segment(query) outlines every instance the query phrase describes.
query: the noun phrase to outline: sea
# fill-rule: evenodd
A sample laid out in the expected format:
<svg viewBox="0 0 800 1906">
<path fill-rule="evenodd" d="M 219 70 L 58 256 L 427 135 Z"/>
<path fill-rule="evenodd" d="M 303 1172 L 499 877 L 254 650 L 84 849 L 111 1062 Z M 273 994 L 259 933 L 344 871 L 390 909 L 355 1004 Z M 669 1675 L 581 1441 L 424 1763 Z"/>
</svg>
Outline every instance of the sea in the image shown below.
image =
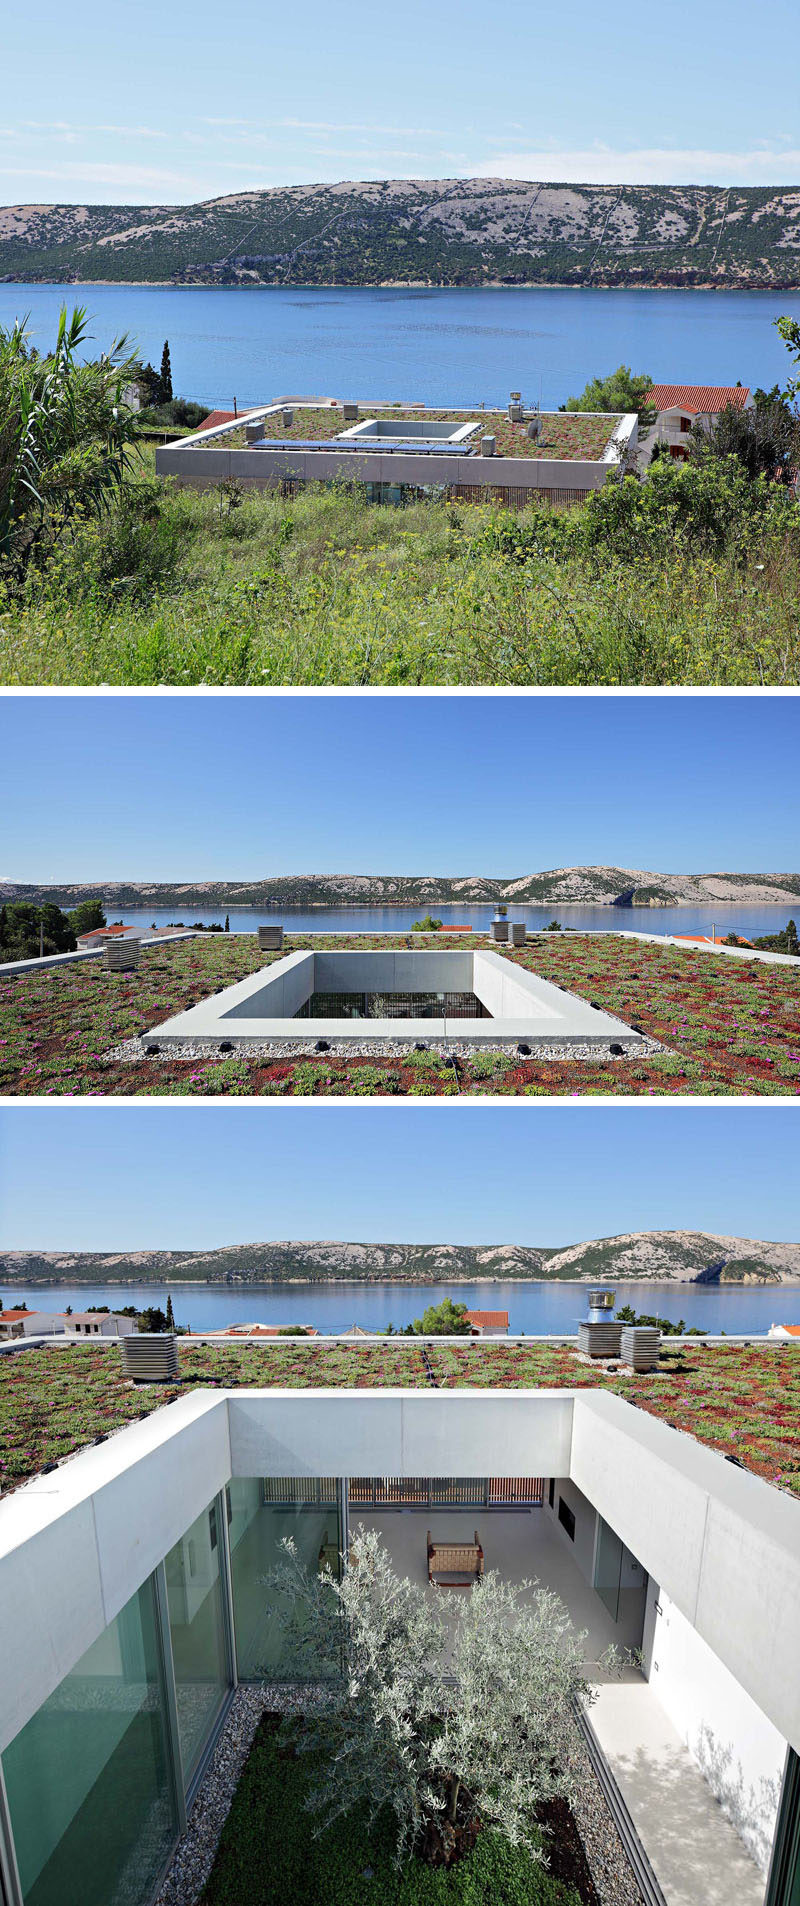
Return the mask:
<svg viewBox="0 0 800 1906">
<path fill-rule="evenodd" d="M 135 908 L 106 904 L 107 919 L 148 926 L 222 924 L 228 916 L 231 932 L 256 933 L 259 923 L 278 922 L 290 933 L 403 933 L 428 912 L 447 926 L 468 926 L 487 933 L 494 910 L 492 903 L 440 905 L 434 902 L 408 907 L 268 907 L 192 908 L 180 903 L 173 907 Z M 713 927 L 723 936 L 733 929 L 747 939 L 773 934 L 782 929 L 793 914 L 800 919 L 800 895 L 793 905 L 738 905 L 677 906 L 651 909 L 601 906 L 509 904 L 509 918 L 524 921 L 530 930 L 546 927 L 557 918 L 564 930 L 618 931 L 627 930 L 661 934 L 710 934 Z"/>
<path fill-rule="evenodd" d="M 590 378 L 624 363 L 660 382 L 761 385 L 785 382 L 790 362 L 773 322 L 782 312 L 800 319 L 800 292 L 568 288 L 256 287 L 13 284 L 0 284 L 0 325 L 27 317 L 32 342 L 41 350 L 52 342 L 60 306 L 85 305 L 91 319 L 92 353 L 125 332 L 138 354 L 158 365 L 165 337 L 169 340 L 175 393 L 213 407 L 247 407 L 281 396 L 324 395 L 472 406 L 505 402 L 511 389 L 521 389 L 524 399 L 552 409 L 582 390 Z"/>
<path fill-rule="evenodd" d="M 199 1331 L 252 1322 L 274 1325 L 312 1324 L 323 1334 L 342 1332 L 356 1323 L 366 1330 L 385 1330 L 390 1322 L 398 1329 L 447 1297 L 473 1308 L 508 1310 L 510 1331 L 544 1335 L 577 1332 L 577 1321 L 586 1314 L 587 1286 L 573 1282 L 497 1281 L 470 1283 L 404 1284 L 390 1281 L 365 1284 L 349 1281 L 323 1283 L 299 1282 L 290 1285 L 233 1287 L 183 1284 L 162 1285 L 0 1286 L 0 1295 L 6 1308 L 24 1299 L 31 1309 L 84 1310 L 91 1305 L 165 1306 L 167 1290 L 171 1289 L 177 1324 Z M 640 1313 L 657 1314 L 713 1334 L 766 1333 L 773 1322 L 800 1322 L 800 1287 L 743 1287 L 661 1283 L 615 1283 L 618 1305 L 630 1304 Z"/>
</svg>

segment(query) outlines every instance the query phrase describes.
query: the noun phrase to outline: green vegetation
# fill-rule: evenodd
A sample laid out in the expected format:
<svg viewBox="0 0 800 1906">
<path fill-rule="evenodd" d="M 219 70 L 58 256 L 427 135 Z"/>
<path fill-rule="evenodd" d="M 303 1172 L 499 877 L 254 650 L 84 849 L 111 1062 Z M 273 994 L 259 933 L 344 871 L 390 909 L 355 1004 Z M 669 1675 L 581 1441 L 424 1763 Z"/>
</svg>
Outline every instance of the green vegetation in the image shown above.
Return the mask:
<svg viewBox="0 0 800 1906">
<path fill-rule="evenodd" d="M 647 1326 L 660 1329 L 662 1336 L 694 1336 L 704 1334 L 693 1326 L 687 1329 L 684 1318 L 674 1322 L 657 1314 L 637 1313 L 631 1305 L 622 1305 L 613 1312 L 617 1321 L 630 1326 Z"/>
<path fill-rule="evenodd" d="M 570 412 L 637 412 L 640 428 L 650 427 L 658 414 L 646 402 L 646 397 L 654 381 L 648 373 L 633 373 L 629 366 L 622 364 L 615 371 L 605 376 L 591 379 L 580 396 L 570 398 L 564 408 Z"/>
<path fill-rule="evenodd" d="M 134 471 L 131 448 L 140 426 L 122 399 L 134 366 L 121 339 L 109 357 L 79 366 L 75 353 L 86 335 L 86 314 L 62 315 L 53 356 L 40 361 L 25 343 L 23 326 L 0 336 L 0 397 L 7 417 L 0 433 L 0 681 L 10 685 L 467 684 L 529 685 L 794 683 L 800 678 L 800 504 L 787 485 L 797 461 L 798 423 L 789 395 L 770 393 L 747 417 L 725 412 L 712 439 L 697 433 L 688 463 L 659 459 L 644 478 L 614 475 L 578 509 L 563 511 L 537 500 L 517 514 L 482 504 L 452 506 L 439 494 L 400 509 L 370 505 L 360 485 L 314 486 L 291 499 L 225 482 L 212 492 L 181 491 L 153 481 L 144 435 Z M 564 454 L 599 454 L 608 433 L 606 417 L 547 418 L 544 446 L 499 415 L 498 447 Z M 621 365 L 612 378 L 596 380 L 574 405 L 642 399 L 645 380 Z M 341 421 L 338 411 L 298 413 L 289 429 L 326 435 Z M 167 345 L 159 374 L 146 367 L 158 403 L 174 411 Z"/>
<path fill-rule="evenodd" d="M 428 933 L 440 931 L 443 925 L 442 919 L 433 917 L 428 913 L 423 916 L 420 920 L 413 922 L 412 931 Z"/>
<path fill-rule="evenodd" d="M 656 464 L 646 482 L 614 482 L 572 513 L 533 504 L 518 514 L 433 500 L 398 509 L 367 504 L 358 489 L 307 490 L 294 498 L 171 490 L 141 476 L 100 519 L 77 516 L 47 564 L 33 565 L 23 585 L 8 592 L 0 619 L 0 679 L 8 684 L 488 684 L 785 684 L 800 681 L 800 508 L 779 485 L 749 479 L 736 458 L 692 464 Z"/>
<path fill-rule="evenodd" d="M 269 1715 L 262 1722 L 238 1786 L 202 1900 L 204 1906 L 308 1906 L 327 1900 L 337 1906 L 363 1906 L 367 1897 L 380 1906 L 496 1906 L 579 1906 L 579 1895 L 556 1880 L 523 1847 L 513 1848 L 499 1832 L 480 1833 L 470 1854 L 455 1866 L 432 1868 L 414 1859 L 398 1872 L 393 1860 L 394 1840 L 388 1811 L 372 1824 L 365 1806 L 318 1834 L 306 1808 L 310 1782 L 315 1770 L 314 1756 L 297 1754 L 298 1731 L 289 1724 Z"/>
<path fill-rule="evenodd" d="M 798 193 L 773 187 L 651 186 L 537 184 L 522 180 L 446 179 L 287 187 L 223 197 L 186 207 L 111 205 L 22 207 L 7 238 L 0 242 L 0 276 L 61 281 L 77 273 L 82 281 L 368 285 L 381 283 L 683 285 L 797 287 Z M 565 193 L 575 214 L 565 219 Z"/>
<path fill-rule="evenodd" d="M 430 1380 L 420 1345 L 405 1338 L 384 1339 L 380 1345 L 323 1344 L 310 1340 L 232 1344 L 219 1347 L 179 1340 L 180 1383 L 137 1387 L 123 1380 L 118 1346 L 85 1343 L 39 1349 L 0 1358 L 0 1493 L 6 1493 L 40 1471 L 196 1387 L 263 1387 L 428 1388 Z M 695 1345 L 673 1339 L 663 1347 L 658 1372 L 644 1377 L 599 1371 L 581 1362 L 568 1346 L 481 1340 L 429 1347 L 425 1354 L 436 1386 L 444 1388 L 604 1388 L 636 1404 L 711 1447 L 735 1456 L 755 1473 L 800 1496 L 800 1360 L 791 1346 Z"/>
<path fill-rule="evenodd" d="M 797 927 L 794 919 L 789 919 L 786 928 L 774 935 L 762 936 L 753 942 L 754 947 L 759 950 L 776 951 L 796 957 L 800 956 L 800 941 L 798 937 Z"/>
<path fill-rule="evenodd" d="M 54 903 L 48 902 L 38 905 L 25 901 L 8 901 L 0 907 L 0 963 L 26 959 L 75 950 L 78 936 L 106 925 L 106 918 L 101 901 L 86 899 L 66 914 Z"/>
<path fill-rule="evenodd" d="M 413 1332 L 419 1335 L 441 1335 L 445 1336 L 470 1335 L 471 1327 L 468 1320 L 466 1306 L 460 1303 L 454 1303 L 448 1296 L 437 1306 L 427 1306 L 421 1318 L 414 1319 Z"/>
<path fill-rule="evenodd" d="M 34 561 L 44 564 L 78 517 L 83 522 L 95 521 L 118 493 L 130 465 L 130 447 L 135 428 L 133 414 L 124 402 L 124 389 L 130 377 L 131 360 L 123 337 L 94 362 L 80 363 L 76 354 L 89 337 L 86 311 L 76 307 L 69 320 L 63 307 L 52 354 L 42 357 L 27 343 L 24 318 L 10 329 L 0 328 L 0 581 L 19 582 Z"/>
</svg>

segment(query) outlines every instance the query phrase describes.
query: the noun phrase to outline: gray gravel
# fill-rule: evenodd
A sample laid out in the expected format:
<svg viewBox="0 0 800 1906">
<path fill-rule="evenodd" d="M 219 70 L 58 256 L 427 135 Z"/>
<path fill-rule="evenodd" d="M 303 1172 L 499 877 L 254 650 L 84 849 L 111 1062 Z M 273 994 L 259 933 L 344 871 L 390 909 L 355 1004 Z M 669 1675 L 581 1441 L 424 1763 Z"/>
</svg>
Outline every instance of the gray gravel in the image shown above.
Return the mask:
<svg viewBox="0 0 800 1906">
<path fill-rule="evenodd" d="M 603 1906 L 643 1906 L 642 1894 L 630 1866 L 603 1792 L 583 1740 L 578 1736 L 577 1758 L 582 1774 L 578 1794 L 572 1805 L 572 1813 L 581 1838 L 591 1875 Z"/>
<path fill-rule="evenodd" d="M 221 1736 L 190 1813 L 186 1831 L 180 1841 L 154 1906 L 196 1906 L 211 1872 L 219 1840 L 262 1714 L 267 1711 L 300 1712 L 314 1696 L 309 1689 L 256 1685 L 237 1688 Z M 572 1809 L 601 1906 L 643 1906 L 642 1896 L 629 1864 L 583 1741 L 579 1738 L 576 1751 L 581 1769 L 580 1794 Z"/>
<path fill-rule="evenodd" d="M 308 1704 L 308 1691 L 290 1687 L 255 1685 L 237 1687 L 212 1759 L 201 1784 L 188 1817 L 187 1829 L 177 1846 L 169 1871 L 153 1906 L 195 1906 L 209 1877 L 224 1824 L 264 1710 L 293 1712 Z"/>
<path fill-rule="evenodd" d="M 154 1063 L 168 1063 L 176 1060 L 190 1063 L 203 1060 L 308 1058 L 344 1057 L 354 1059 L 390 1058 L 404 1060 L 417 1042 L 411 1040 L 331 1041 L 326 1054 L 316 1054 L 309 1040 L 236 1040 L 232 1052 L 221 1052 L 218 1041 L 179 1041 L 161 1047 L 158 1053 L 149 1055 L 140 1039 L 128 1039 L 104 1054 L 106 1061 L 138 1063 L 147 1058 Z M 601 1059 L 610 1063 L 639 1062 L 644 1058 L 666 1053 L 670 1050 L 655 1039 L 642 1037 L 618 1054 L 611 1054 L 609 1040 L 574 1042 L 531 1043 L 531 1059 L 560 1061 Z M 471 1059 L 478 1054 L 487 1053 L 517 1060 L 516 1042 L 489 1046 L 452 1038 L 445 1040 L 426 1039 L 425 1044 L 431 1052 Z"/>
</svg>

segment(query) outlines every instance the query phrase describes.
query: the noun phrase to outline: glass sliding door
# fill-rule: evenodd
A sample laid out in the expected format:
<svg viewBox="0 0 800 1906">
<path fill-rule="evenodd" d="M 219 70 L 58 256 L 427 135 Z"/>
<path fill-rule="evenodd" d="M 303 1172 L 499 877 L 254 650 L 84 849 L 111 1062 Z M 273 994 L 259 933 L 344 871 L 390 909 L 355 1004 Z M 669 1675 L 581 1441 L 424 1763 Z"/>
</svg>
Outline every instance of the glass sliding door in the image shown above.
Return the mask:
<svg viewBox="0 0 800 1906">
<path fill-rule="evenodd" d="M 154 1583 L 151 1577 L 130 1601 L 5 1750 L 1 1759 L 24 1906 L 145 1906 L 179 1832 L 176 1798 L 168 1745 L 167 1716 Z"/>
<path fill-rule="evenodd" d="M 225 1604 L 224 1571 L 220 1504 L 216 1500 L 196 1520 L 166 1556 L 164 1565 L 180 1747 L 185 1787 L 189 1787 L 209 1741 L 231 1685 Z"/>
<path fill-rule="evenodd" d="M 340 1497 L 338 1478 L 235 1478 L 227 1487 L 227 1506 L 238 1676 L 242 1681 L 292 1679 L 299 1665 L 291 1659 L 279 1608 L 264 1580 L 279 1559 L 281 1539 L 291 1536 L 307 1569 L 320 1572 L 327 1565 L 337 1574 L 342 1543 Z"/>
</svg>

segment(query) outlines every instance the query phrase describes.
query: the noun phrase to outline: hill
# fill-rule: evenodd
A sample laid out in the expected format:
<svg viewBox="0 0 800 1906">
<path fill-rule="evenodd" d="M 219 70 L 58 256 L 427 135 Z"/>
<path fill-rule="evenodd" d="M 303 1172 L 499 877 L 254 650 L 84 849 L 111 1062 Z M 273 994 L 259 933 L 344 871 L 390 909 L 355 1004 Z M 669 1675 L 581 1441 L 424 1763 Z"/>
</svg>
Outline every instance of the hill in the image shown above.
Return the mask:
<svg viewBox="0 0 800 1906">
<path fill-rule="evenodd" d="M 415 906 L 507 902 L 567 906 L 571 904 L 627 905 L 735 904 L 744 905 L 779 904 L 789 907 L 800 904 L 800 873 L 665 874 L 613 867 L 572 867 L 518 876 L 514 878 L 485 876 L 285 875 L 247 881 L 206 881 L 166 883 L 118 881 L 53 885 L 0 881 L 0 901 L 53 902 L 71 908 L 85 898 L 101 897 L 108 908 L 222 908 L 234 906 Z"/>
<path fill-rule="evenodd" d="M 242 192 L 187 206 L 21 205 L 0 209 L 0 275 L 8 280 L 105 281 L 231 284 L 578 284 L 796 288 L 800 283 L 800 188 L 759 187 L 575 185 L 478 178 L 344 182 Z"/>
<path fill-rule="evenodd" d="M 490 1246 L 419 1245 L 281 1241 L 230 1246 L 206 1251 L 62 1252 L 0 1251 L 0 1277 L 7 1294 L 35 1283 L 176 1285 L 193 1281 L 235 1287 L 272 1283 L 349 1281 L 358 1284 L 382 1281 L 417 1283 L 541 1280 L 669 1281 L 728 1284 L 793 1282 L 800 1279 L 800 1245 L 775 1243 L 692 1232 L 677 1231 L 633 1234 L 586 1242 L 560 1250 L 516 1245 Z"/>
</svg>

